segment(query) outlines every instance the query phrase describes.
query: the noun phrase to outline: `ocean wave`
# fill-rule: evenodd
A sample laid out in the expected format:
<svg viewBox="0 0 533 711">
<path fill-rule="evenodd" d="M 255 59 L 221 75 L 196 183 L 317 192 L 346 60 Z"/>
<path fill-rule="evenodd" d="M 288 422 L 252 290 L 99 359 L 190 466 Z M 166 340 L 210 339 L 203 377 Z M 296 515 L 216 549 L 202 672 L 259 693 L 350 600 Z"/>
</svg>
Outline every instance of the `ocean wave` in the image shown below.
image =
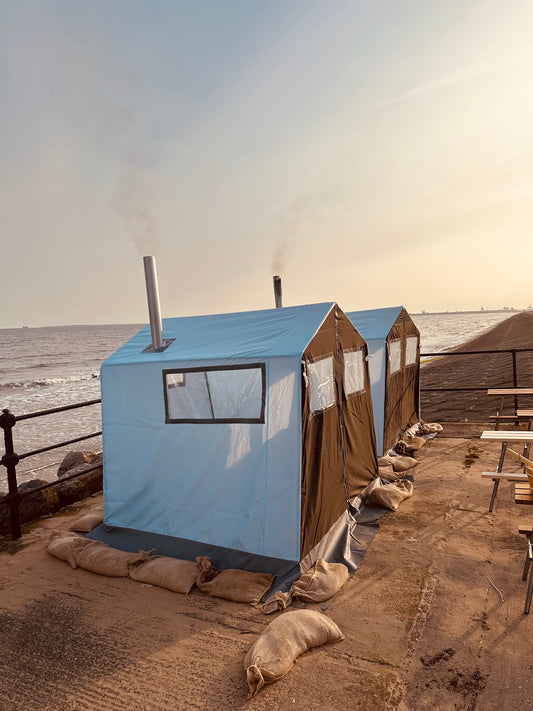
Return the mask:
<svg viewBox="0 0 533 711">
<path fill-rule="evenodd" d="M 99 379 L 99 373 L 94 372 L 90 374 L 85 374 L 62 377 L 41 378 L 25 381 L 11 382 L 0 384 L 0 389 L 17 388 L 26 388 L 24 389 L 47 387 L 59 384 L 80 382 Z"/>
</svg>

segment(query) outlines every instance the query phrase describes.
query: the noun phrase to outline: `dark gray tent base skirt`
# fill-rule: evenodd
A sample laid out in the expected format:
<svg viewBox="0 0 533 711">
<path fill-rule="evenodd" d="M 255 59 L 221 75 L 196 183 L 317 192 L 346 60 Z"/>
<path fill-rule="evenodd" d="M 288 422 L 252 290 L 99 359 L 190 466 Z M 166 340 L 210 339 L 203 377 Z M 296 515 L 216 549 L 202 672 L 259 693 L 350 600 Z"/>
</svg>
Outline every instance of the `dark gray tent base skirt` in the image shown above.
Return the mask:
<svg viewBox="0 0 533 711">
<path fill-rule="evenodd" d="M 290 561 L 257 555 L 241 551 L 170 536 L 132 529 L 101 525 L 88 534 L 88 538 L 101 541 L 120 550 L 136 553 L 140 550 L 153 550 L 154 554 L 194 561 L 199 556 L 209 556 L 214 567 L 220 569 L 236 568 L 253 572 L 271 573 L 277 577 L 268 595 L 278 590 L 287 591 L 295 580 L 315 563 L 319 557 L 331 562 L 341 562 L 347 565 L 351 576 L 359 566 L 367 547 L 378 530 L 377 520 L 386 512 L 381 509 L 371 509 L 362 505 L 357 515 L 357 523 L 346 511 L 318 545 L 301 561 Z"/>
<path fill-rule="evenodd" d="M 127 528 L 109 527 L 104 524 L 99 526 L 86 536 L 92 539 L 102 541 L 110 546 L 121 550 L 135 553 L 141 550 L 153 550 L 154 555 L 162 555 L 186 560 L 193 561 L 199 556 L 208 556 L 211 560 L 213 567 L 219 569 L 236 568 L 253 572 L 261 572 L 276 575 L 275 589 L 288 589 L 294 580 L 298 578 L 301 573 L 298 561 L 290 561 L 257 555 L 241 551 L 170 536 Z"/>
</svg>

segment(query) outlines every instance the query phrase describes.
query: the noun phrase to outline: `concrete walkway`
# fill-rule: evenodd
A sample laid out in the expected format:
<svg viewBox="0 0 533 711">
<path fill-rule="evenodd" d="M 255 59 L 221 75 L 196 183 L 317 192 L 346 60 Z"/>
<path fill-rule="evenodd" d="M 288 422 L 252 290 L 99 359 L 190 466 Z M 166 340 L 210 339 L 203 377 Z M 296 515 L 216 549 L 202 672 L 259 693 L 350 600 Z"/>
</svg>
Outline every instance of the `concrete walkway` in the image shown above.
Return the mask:
<svg viewBox="0 0 533 711">
<path fill-rule="evenodd" d="M 247 650 L 272 618 L 249 606 L 216 599 L 195 591 L 187 597 L 126 579 L 104 578 L 52 558 L 45 552 L 50 528 L 67 529 L 74 518 L 101 503 L 101 495 L 89 499 L 68 513 L 31 525 L 19 543 L 0 538 L 0 711 L 147 711 L 241 709 L 253 711 L 361 709 L 365 711 L 459 709 L 484 711 L 533 708 L 532 657 L 533 615 L 523 615 L 525 584 L 521 578 L 526 542 L 517 534 L 518 524 L 533 514 L 513 504 L 512 485 L 502 482 L 494 513 L 487 513 L 492 483 L 480 480 L 480 471 L 495 468 L 500 447 L 472 441 L 439 436 L 418 453 L 414 497 L 403 503 L 397 513 L 385 516 L 359 571 L 325 610 L 343 630 L 346 640 L 302 655 L 286 677 L 261 691 L 255 699 L 248 702 L 242 661 Z M 469 467 L 464 465 L 469 453 L 480 454 Z"/>
</svg>

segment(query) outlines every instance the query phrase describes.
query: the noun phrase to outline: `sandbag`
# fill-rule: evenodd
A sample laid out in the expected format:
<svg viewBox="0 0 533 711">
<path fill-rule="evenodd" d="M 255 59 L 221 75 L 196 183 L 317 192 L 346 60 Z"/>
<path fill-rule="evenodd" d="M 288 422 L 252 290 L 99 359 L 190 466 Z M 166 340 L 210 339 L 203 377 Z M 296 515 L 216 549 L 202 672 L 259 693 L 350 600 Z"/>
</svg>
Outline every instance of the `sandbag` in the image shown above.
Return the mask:
<svg viewBox="0 0 533 711">
<path fill-rule="evenodd" d="M 72 568 L 78 567 L 77 558 L 77 554 L 87 546 L 91 541 L 73 532 L 66 531 L 52 530 L 50 537 L 50 541 L 47 547 L 47 552 L 51 555 L 70 564 Z"/>
<path fill-rule="evenodd" d="M 395 472 L 392 465 L 388 467 L 380 466 L 378 468 L 378 476 L 382 479 L 389 481 L 395 481 L 404 477 L 402 472 Z"/>
<path fill-rule="evenodd" d="M 361 494 L 364 504 L 374 489 L 384 486 L 379 477 L 372 480 L 365 488 Z"/>
<path fill-rule="evenodd" d="M 330 563 L 319 558 L 314 566 L 300 576 L 298 580 L 294 582 L 289 591 L 285 593 L 278 591 L 263 604 L 262 611 L 266 614 L 288 607 L 295 600 L 306 602 L 321 602 L 334 596 L 349 578 L 348 567 L 341 563 Z"/>
<path fill-rule="evenodd" d="M 129 565 L 137 561 L 146 560 L 151 554 L 151 552 L 140 551 L 136 554 L 115 549 L 100 541 L 90 541 L 87 546 L 76 555 L 76 559 L 78 566 L 92 572 L 111 577 L 129 577 Z"/>
<path fill-rule="evenodd" d="M 286 608 L 293 603 L 293 599 L 290 591 L 287 592 L 277 591 L 266 600 L 261 609 L 264 614 L 270 614 Z"/>
<path fill-rule="evenodd" d="M 421 435 L 437 433 L 443 431 L 443 426 L 438 423 L 428 423 L 422 422 L 424 423 L 420 423 L 416 434 Z"/>
<path fill-rule="evenodd" d="M 420 436 L 404 433 L 400 439 L 399 444 L 403 444 L 407 448 L 413 450 L 418 450 L 425 446 L 427 442 L 425 438 Z"/>
<path fill-rule="evenodd" d="M 70 527 L 70 531 L 74 531 L 88 533 L 98 526 L 103 523 L 103 511 L 88 513 L 76 520 L 74 522 Z"/>
<path fill-rule="evenodd" d="M 147 560 L 130 563 L 129 570 L 130 577 L 134 580 L 162 587 L 178 593 L 188 594 L 196 582 L 200 574 L 200 570 L 195 563 L 170 557 L 168 556 L 152 556 Z"/>
<path fill-rule="evenodd" d="M 392 468 L 392 460 L 391 462 L 392 457 L 389 455 L 384 455 L 386 456 L 378 457 L 377 461 L 378 463 L 378 467 L 383 468 L 388 468 L 388 467 Z"/>
<path fill-rule="evenodd" d="M 250 699 L 266 684 L 275 682 L 289 672 L 296 658 L 311 648 L 343 640 L 344 636 L 336 624 L 329 618 L 319 612 L 308 610 L 297 610 L 282 614 L 270 623 L 246 654 L 244 661 Z"/>
<path fill-rule="evenodd" d="M 415 458 L 409 456 L 403 455 L 396 455 L 388 457 L 388 459 L 392 467 L 395 472 L 402 472 L 407 471 L 413 467 L 417 466 L 418 462 Z"/>
<path fill-rule="evenodd" d="M 402 479 L 395 482 L 392 482 L 385 485 L 375 486 L 371 489 L 365 499 L 365 504 L 371 507 L 386 508 L 395 512 L 401 502 L 412 495 L 413 491 L 413 483 L 407 480 Z"/>
<path fill-rule="evenodd" d="M 314 566 L 300 577 L 290 588 L 293 597 L 307 601 L 320 602 L 330 598 L 345 584 L 349 577 L 349 572 L 347 566 L 341 563 L 328 562 L 322 559 L 318 559 Z"/>
<path fill-rule="evenodd" d="M 273 574 L 251 572 L 238 569 L 229 569 L 218 571 L 211 567 L 208 557 L 198 557 L 197 564 L 201 573 L 196 582 L 198 588 L 210 595 L 238 602 L 244 602 L 255 604 L 263 597 L 270 588 L 275 578 Z"/>
<path fill-rule="evenodd" d="M 401 477 L 401 475 L 394 472 L 390 459 L 386 457 L 379 457 L 378 460 L 378 475 L 379 477 L 388 481 L 391 481 Z"/>
</svg>

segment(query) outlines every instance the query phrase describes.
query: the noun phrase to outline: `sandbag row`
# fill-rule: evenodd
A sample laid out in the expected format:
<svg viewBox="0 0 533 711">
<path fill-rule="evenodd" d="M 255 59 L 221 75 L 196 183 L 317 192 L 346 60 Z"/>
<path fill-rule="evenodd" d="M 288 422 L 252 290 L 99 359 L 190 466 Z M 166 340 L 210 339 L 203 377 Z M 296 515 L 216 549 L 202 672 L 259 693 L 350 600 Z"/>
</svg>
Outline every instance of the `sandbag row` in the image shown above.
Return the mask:
<svg viewBox="0 0 533 711">
<path fill-rule="evenodd" d="M 219 571 L 213 568 L 209 557 L 198 557 L 195 563 L 164 556 L 152 555 L 152 551 L 140 551 L 134 554 L 115 549 L 100 541 L 93 541 L 70 531 L 52 531 L 47 550 L 50 555 L 67 562 L 74 568 L 79 567 L 109 577 L 130 577 L 135 580 L 186 594 L 195 586 L 207 594 L 232 600 L 256 604 L 272 585 L 275 575 L 256 573 L 235 569 Z M 268 625 L 246 654 L 244 661 L 250 699 L 265 685 L 276 681 L 288 673 L 297 657 L 313 647 L 343 640 L 344 636 L 336 624 L 323 614 L 309 610 L 299 610 L 285 613 Z M 295 598 L 317 601 L 331 596 L 348 579 L 348 570 L 343 564 L 329 564 L 319 561 L 322 565 L 315 566 L 293 585 L 290 595 Z"/>
<path fill-rule="evenodd" d="M 421 421 L 416 424 L 408 428 L 400 434 L 398 441 L 393 450 L 393 454 L 404 455 L 411 455 L 416 451 L 422 448 L 428 440 L 436 436 L 439 432 L 443 431 L 443 427 L 438 423 L 426 423 Z"/>
<path fill-rule="evenodd" d="M 444 429 L 439 423 L 426 423 L 421 421 L 401 433 L 396 446 L 378 459 L 378 478 L 369 485 L 362 494 L 366 506 L 381 508 L 396 511 L 401 502 L 413 495 L 413 477 L 406 473 L 418 464 L 414 454 L 418 450 L 430 439 Z"/>
<path fill-rule="evenodd" d="M 267 573 L 258 573 L 235 569 L 219 571 L 213 568 L 209 557 L 198 557 L 196 563 L 165 556 L 152 555 L 152 551 L 126 552 L 115 549 L 102 542 L 90 540 L 73 532 L 65 531 L 52 531 L 47 550 L 49 554 L 68 563 L 74 568 L 80 567 L 95 573 L 111 577 L 129 577 L 136 581 L 161 587 L 187 595 L 195 585 L 204 592 L 210 595 L 238 602 L 256 604 L 272 586 L 275 576 Z"/>
</svg>

